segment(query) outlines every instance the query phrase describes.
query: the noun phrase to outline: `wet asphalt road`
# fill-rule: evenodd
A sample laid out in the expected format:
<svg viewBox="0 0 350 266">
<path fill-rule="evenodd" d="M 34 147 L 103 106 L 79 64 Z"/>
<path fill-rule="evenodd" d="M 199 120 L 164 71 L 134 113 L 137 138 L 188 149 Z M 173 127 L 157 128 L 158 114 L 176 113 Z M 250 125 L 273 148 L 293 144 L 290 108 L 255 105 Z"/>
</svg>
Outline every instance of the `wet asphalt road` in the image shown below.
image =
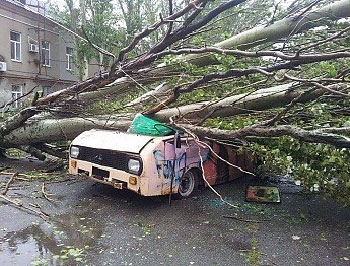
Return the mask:
<svg viewBox="0 0 350 266">
<path fill-rule="evenodd" d="M 262 204 L 248 203 L 244 201 L 245 186 L 256 181 L 243 179 L 215 187 L 224 198 L 237 207 L 231 207 L 225 204 L 209 189 L 202 191 L 194 198 L 173 201 L 170 208 L 167 197 L 158 197 L 146 198 L 127 191 L 119 191 L 110 187 L 65 175 L 58 180 L 45 182 L 46 190 L 57 203 L 51 203 L 41 196 L 42 181 L 29 182 L 17 181 L 12 185 L 7 195 L 21 200 L 25 206 L 35 208 L 38 203 L 44 212 L 49 214 L 50 218 L 46 220 L 17 208 L 0 199 L 0 265 L 162 265 L 299 265 L 350 265 L 350 208 L 343 207 L 318 195 L 311 196 L 296 192 L 296 188 L 281 183 L 282 204 Z M 6 182 L 10 176 L 0 175 L 0 182 Z M 27 164 L 23 171 L 37 166 Z M 17 168 L 21 168 L 21 163 L 17 161 Z M 234 220 L 223 216 L 235 216 Z"/>
</svg>

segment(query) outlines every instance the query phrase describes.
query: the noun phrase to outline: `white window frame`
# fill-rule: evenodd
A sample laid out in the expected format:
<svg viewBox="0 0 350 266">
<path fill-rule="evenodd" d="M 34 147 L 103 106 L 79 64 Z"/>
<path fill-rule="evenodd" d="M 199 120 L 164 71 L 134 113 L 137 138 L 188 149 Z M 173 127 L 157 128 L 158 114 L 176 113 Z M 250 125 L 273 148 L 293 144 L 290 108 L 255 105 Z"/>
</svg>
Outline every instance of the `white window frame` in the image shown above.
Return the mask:
<svg viewBox="0 0 350 266">
<path fill-rule="evenodd" d="M 12 31 L 11 29 L 10 34 L 10 45 L 11 61 L 20 62 L 21 62 L 21 34 L 20 32 Z M 12 36 L 11 38 L 12 33 L 14 34 L 18 34 L 19 38 L 19 42 L 18 40 L 12 40 Z M 13 56 L 15 57 L 12 57 Z"/>
<path fill-rule="evenodd" d="M 42 65 L 47 67 L 51 67 L 51 54 L 50 49 L 51 45 L 49 41 L 43 40 L 42 43 L 41 48 L 42 54 L 41 52 L 42 60 Z"/>
<path fill-rule="evenodd" d="M 23 85 L 19 84 L 15 84 L 17 85 L 12 85 L 11 91 L 12 101 L 13 99 L 12 108 L 16 109 L 22 106 L 22 103 L 20 99 L 17 98 L 21 98 L 19 97 L 23 96 Z"/>
<path fill-rule="evenodd" d="M 42 86 L 42 96 L 41 94 L 42 97 L 48 95 L 50 90 L 53 88 L 50 86 Z"/>
<path fill-rule="evenodd" d="M 66 47 L 66 70 L 72 70 L 73 62 L 73 48 L 70 47 Z"/>
</svg>

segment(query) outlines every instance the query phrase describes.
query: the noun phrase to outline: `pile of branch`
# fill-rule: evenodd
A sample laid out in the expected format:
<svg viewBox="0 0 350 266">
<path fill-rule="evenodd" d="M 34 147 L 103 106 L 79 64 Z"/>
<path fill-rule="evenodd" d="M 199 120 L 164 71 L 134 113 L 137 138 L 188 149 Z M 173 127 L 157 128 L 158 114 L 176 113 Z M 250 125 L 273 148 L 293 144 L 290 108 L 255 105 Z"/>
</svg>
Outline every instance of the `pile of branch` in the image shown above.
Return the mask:
<svg viewBox="0 0 350 266">
<path fill-rule="evenodd" d="M 26 206 L 18 199 L 14 199 L 11 197 L 7 195 L 9 189 L 14 180 L 19 178 L 18 177 L 19 173 L 17 172 L 12 174 L 10 178 L 5 185 L 4 189 L 2 190 L 0 194 L 0 198 L 9 203 L 12 204 L 19 209 L 26 211 L 33 214 L 37 215 L 45 220 L 50 216 L 42 210 L 40 206 L 36 204 L 35 205 L 31 204 L 28 204 L 35 207 L 35 209 L 30 207 L 31 206 Z M 43 196 L 49 200 L 47 197 L 47 194 L 43 189 Z"/>
</svg>

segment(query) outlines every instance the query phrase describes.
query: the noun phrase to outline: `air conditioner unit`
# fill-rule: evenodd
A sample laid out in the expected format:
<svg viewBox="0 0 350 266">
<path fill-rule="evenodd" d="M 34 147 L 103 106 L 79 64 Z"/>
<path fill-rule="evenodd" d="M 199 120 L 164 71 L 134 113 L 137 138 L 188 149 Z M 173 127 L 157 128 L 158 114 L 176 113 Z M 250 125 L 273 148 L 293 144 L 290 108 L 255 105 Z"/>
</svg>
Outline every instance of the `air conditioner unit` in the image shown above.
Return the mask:
<svg viewBox="0 0 350 266">
<path fill-rule="evenodd" d="M 30 43 L 29 46 L 29 52 L 38 53 L 39 51 L 39 45 L 33 44 Z"/>
<path fill-rule="evenodd" d="M 4 72 L 8 69 L 7 68 L 6 62 L 0 62 L 0 72 Z"/>
</svg>

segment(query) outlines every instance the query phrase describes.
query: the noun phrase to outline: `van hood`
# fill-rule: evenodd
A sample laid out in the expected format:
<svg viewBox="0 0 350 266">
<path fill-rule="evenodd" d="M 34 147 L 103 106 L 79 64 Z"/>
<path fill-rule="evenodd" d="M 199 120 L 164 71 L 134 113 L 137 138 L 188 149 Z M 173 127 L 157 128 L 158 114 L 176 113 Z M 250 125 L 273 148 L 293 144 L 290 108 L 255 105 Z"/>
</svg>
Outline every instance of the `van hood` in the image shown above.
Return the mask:
<svg viewBox="0 0 350 266">
<path fill-rule="evenodd" d="M 72 141 L 72 145 L 82 146 L 87 147 L 119 151 L 134 153 L 139 153 L 145 145 L 154 139 L 154 136 L 149 136 L 127 133 L 115 131 L 107 130 L 101 130 L 93 129 L 88 131 L 83 132 Z"/>
</svg>

